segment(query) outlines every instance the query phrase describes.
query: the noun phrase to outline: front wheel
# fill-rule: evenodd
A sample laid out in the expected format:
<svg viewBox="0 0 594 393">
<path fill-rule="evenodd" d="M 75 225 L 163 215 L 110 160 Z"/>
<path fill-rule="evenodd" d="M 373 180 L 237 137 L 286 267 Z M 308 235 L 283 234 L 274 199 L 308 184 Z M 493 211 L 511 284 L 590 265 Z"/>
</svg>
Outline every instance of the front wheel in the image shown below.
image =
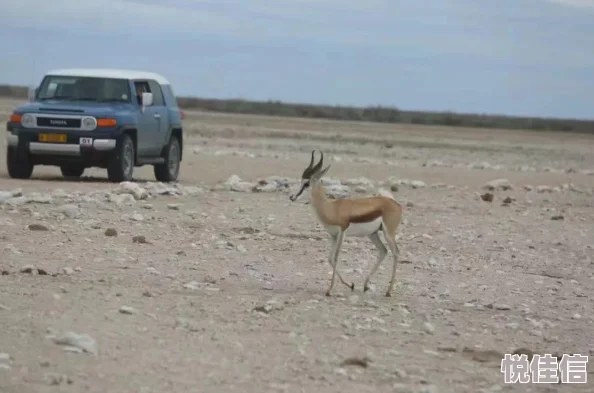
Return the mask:
<svg viewBox="0 0 594 393">
<path fill-rule="evenodd" d="M 16 148 L 12 147 L 8 147 L 6 154 L 6 160 L 8 172 L 11 178 L 20 179 L 29 179 L 34 169 L 34 165 L 30 161 L 28 154 L 25 152 L 19 152 Z"/>
<path fill-rule="evenodd" d="M 172 136 L 166 149 L 165 156 L 164 154 L 165 164 L 158 164 L 154 165 L 154 173 L 157 180 L 161 182 L 169 182 L 176 181 L 179 173 L 180 165 L 181 151 L 179 139 L 175 136 Z"/>
<path fill-rule="evenodd" d="M 124 133 L 118 141 L 114 150 L 109 158 L 107 167 L 108 179 L 112 182 L 116 182 L 131 181 L 133 177 L 133 173 L 135 161 L 135 148 L 131 136 Z"/>
</svg>

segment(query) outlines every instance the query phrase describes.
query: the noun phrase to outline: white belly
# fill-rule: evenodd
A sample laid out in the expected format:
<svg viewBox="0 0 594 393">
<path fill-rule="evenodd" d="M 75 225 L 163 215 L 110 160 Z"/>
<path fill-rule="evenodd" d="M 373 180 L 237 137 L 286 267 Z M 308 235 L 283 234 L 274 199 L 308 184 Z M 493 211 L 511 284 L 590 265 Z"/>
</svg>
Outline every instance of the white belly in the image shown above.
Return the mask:
<svg viewBox="0 0 594 393">
<path fill-rule="evenodd" d="M 380 227 L 382 223 L 381 216 L 375 220 L 367 223 L 362 223 L 350 224 L 345 233 L 345 236 L 352 237 L 365 237 L 377 232 Z M 334 236 L 338 234 L 339 230 L 339 226 L 326 226 L 325 228 L 329 234 Z"/>
</svg>

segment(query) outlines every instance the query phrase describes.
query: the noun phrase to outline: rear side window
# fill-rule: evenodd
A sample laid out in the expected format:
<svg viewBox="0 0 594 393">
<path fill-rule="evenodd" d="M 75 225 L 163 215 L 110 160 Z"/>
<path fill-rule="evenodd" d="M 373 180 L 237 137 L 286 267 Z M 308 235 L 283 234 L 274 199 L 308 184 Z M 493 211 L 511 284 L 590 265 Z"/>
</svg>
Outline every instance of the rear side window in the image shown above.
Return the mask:
<svg viewBox="0 0 594 393">
<path fill-rule="evenodd" d="M 163 106 L 165 105 L 165 101 L 163 95 L 162 89 L 158 83 L 152 80 L 149 80 L 148 83 L 150 87 L 150 89 L 153 94 L 153 99 L 154 105 Z"/>
<path fill-rule="evenodd" d="M 141 104 L 142 97 L 141 93 L 148 92 L 153 93 L 153 105 L 158 106 L 165 106 L 164 101 L 163 94 L 161 90 L 160 85 L 156 82 L 152 80 L 145 81 L 136 81 L 134 82 L 138 104 Z"/>
</svg>

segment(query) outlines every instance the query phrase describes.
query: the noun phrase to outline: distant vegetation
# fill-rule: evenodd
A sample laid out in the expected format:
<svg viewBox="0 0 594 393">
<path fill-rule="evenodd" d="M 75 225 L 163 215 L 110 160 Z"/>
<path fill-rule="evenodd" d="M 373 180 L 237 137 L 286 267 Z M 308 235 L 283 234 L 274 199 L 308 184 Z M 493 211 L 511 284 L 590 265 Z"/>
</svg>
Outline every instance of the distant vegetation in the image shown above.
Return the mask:
<svg viewBox="0 0 594 393">
<path fill-rule="evenodd" d="M 372 108 L 285 103 L 278 101 L 251 101 L 239 99 L 216 99 L 189 97 L 178 97 L 178 106 L 183 109 L 227 113 L 279 116 L 342 120 L 408 124 L 437 125 L 465 127 L 499 128 L 516 129 L 569 131 L 588 133 L 594 133 L 594 120 L 586 120 L 505 116 L 501 115 L 467 114 L 443 112 L 406 111 L 393 108 L 376 106 Z M 20 86 L 0 85 L 0 97 L 21 98 L 27 98 L 27 88 Z"/>
</svg>

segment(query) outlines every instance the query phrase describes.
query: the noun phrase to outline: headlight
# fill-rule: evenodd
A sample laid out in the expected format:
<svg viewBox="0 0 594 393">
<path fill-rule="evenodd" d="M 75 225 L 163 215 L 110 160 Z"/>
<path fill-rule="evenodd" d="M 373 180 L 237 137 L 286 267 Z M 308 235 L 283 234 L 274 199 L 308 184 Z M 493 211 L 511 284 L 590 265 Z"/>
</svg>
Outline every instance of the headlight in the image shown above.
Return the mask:
<svg viewBox="0 0 594 393">
<path fill-rule="evenodd" d="M 85 117 L 83 118 L 82 119 L 82 128 L 85 130 L 93 130 L 96 128 L 97 124 L 97 120 L 93 117 Z"/>
<path fill-rule="evenodd" d="M 24 114 L 21 119 L 21 123 L 23 127 L 27 128 L 31 128 L 36 126 L 36 122 L 35 117 L 31 114 Z"/>
</svg>

